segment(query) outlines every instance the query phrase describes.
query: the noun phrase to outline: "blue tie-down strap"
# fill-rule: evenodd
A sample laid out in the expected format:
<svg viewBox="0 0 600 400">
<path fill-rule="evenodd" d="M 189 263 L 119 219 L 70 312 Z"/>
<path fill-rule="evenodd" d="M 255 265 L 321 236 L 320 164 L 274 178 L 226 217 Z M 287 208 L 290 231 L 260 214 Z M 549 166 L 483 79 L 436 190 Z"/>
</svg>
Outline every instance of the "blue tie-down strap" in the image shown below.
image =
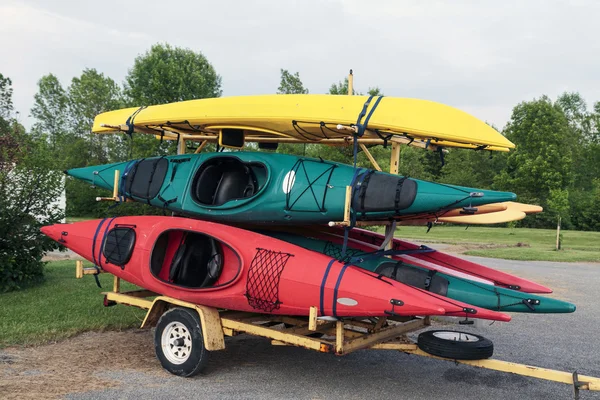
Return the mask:
<svg viewBox="0 0 600 400">
<path fill-rule="evenodd" d="M 126 199 L 126 194 L 125 190 L 126 182 L 128 175 L 132 169 L 137 163 L 137 160 L 132 160 L 127 163 L 124 169 L 124 171 L 120 179 L 118 191 L 119 197 L 123 199 Z"/>
</svg>

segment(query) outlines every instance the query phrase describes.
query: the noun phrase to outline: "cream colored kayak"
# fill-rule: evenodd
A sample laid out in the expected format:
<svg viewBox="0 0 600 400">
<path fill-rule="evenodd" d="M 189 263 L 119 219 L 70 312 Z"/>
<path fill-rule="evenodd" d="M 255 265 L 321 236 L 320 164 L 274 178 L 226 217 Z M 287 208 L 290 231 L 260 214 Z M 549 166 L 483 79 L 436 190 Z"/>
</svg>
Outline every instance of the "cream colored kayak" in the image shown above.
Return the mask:
<svg viewBox="0 0 600 400">
<path fill-rule="evenodd" d="M 467 225 L 494 224 L 504 223 L 523 219 L 527 215 L 539 213 L 544 210 L 541 206 L 509 201 L 498 203 L 485 205 L 476 207 L 478 209 L 473 214 L 465 215 L 461 214 L 464 212 L 462 208 L 448 211 L 437 217 L 420 218 L 419 216 L 399 220 L 397 225 L 412 226 L 421 226 L 431 222 L 442 222 Z"/>
<path fill-rule="evenodd" d="M 507 151 L 515 145 L 484 122 L 467 113 L 447 105 L 425 100 L 405 98 L 307 94 L 303 95 L 272 95 L 228 97 L 193 100 L 146 107 L 137 107 L 102 113 L 95 118 L 92 132 L 101 133 L 121 131 L 127 128 L 144 133 L 158 134 L 162 132 L 215 136 L 223 129 L 239 129 L 245 131 L 246 137 L 262 137 L 294 139 L 304 142 L 318 142 L 351 137 L 353 126 L 365 139 L 400 138 L 419 141 L 438 146 L 476 148 L 501 151 Z"/>
<path fill-rule="evenodd" d="M 495 224 L 515 221 L 524 219 L 526 215 L 539 213 L 543 211 L 542 207 L 534 205 L 516 202 L 505 202 L 492 205 L 489 205 L 488 210 L 493 209 L 493 206 L 498 207 L 506 206 L 505 210 L 486 212 L 485 206 L 480 206 L 481 211 L 473 215 L 445 215 L 439 218 L 438 221 L 442 222 L 462 224 L 471 224 L 475 225 L 480 224 Z"/>
<path fill-rule="evenodd" d="M 521 211 L 528 215 L 531 214 L 541 213 L 543 210 L 542 206 L 535 205 L 516 202 L 505 202 L 500 204 L 506 205 L 508 209 Z"/>
<path fill-rule="evenodd" d="M 526 214 L 523 212 L 516 210 L 506 209 L 508 210 L 483 214 L 448 217 L 440 217 L 437 221 L 442 222 L 458 224 L 469 224 L 476 225 L 505 223 L 520 220 L 525 218 Z"/>
</svg>

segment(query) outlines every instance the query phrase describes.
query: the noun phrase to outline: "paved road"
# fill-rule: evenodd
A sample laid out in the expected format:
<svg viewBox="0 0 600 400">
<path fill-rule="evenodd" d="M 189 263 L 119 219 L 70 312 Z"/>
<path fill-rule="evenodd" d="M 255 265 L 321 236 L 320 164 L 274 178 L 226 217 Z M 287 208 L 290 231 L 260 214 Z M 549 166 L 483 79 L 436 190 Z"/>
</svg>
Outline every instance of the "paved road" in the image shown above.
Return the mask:
<svg viewBox="0 0 600 400">
<path fill-rule="evenodd" d="M 362 399 L 367 398 L 444 399 L 569 399 L 573 394 L 570 386 L 491 371 L 389 351 L 361 351 L 342 357 L 321 354 L 297 348 L 271 346 L 265 339 L 243 336 L 228 339 L 226 351 L 212 353 L 208 368 L 203 375 L 190 379 L 177 378 L 164 373 L 158 375 L 128 370 L 116 370 L 101 373 L 100 377 L 120 380 L 123 384 L 117 388 L 69 395 L 70 399 L 84 399 L 143 398 L 147 399 L 186 398 L 220 399 L 263 398 L 323 399 L 328 398 Z M 565 315 L 531 315 L 517 314 L 511 323 L 486 323 L 461 329 L 474 331 L 492 340 L 496 346 L 495 358 L 568 371 L 578 370 L 580 374 L 600 376 L 600 339 L 598 335 L 600 324 L 600 308 L 597 287 L 600 282 L 600 264 L 532 262 L 518 262 L 468 257 L 492 267 L 515 273 L 555 288 L 555 296 L 576 303 L 578 307 L 577 313 Z M 582 392 L 582 399 L 600 399 L 600 392 Z"/>
</svg>

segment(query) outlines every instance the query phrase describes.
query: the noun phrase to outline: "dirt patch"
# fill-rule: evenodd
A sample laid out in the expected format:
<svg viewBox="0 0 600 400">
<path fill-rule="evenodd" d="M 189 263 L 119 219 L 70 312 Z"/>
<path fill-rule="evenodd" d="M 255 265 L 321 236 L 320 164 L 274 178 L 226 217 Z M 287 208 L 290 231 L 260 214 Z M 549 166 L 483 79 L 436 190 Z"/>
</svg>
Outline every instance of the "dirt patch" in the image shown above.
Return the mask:
<svg viewBox="0 0 600 400">
<path fill-rule="evenodd" d="M 97 373 L 109 370 L 123 370 L 138 371 L 164 377 L 164 373 L 155 357 L 152 336 L 150 330 L 129 330 L 120 332 L 88 333 L 54 344 L 28 348 L 8 348 L 0 352 L 0 391 L 3 399 L 43 399 L 58 398 L 70 393 L 88 391 L 120 386 L 119 381 L 104 377 L 100 378 Z"/>
<path fill-rule="evenodd" d="M 83 258 L 77 254 L 76 254 L 71 251 L 66 251 L 62 252 L 56 251 L 54 252 L 50 252 L 45 255 L 42 259 L 42 261 L 47 262 L 54 261 L 77 260 L 83 260 Z"/>
</svg>

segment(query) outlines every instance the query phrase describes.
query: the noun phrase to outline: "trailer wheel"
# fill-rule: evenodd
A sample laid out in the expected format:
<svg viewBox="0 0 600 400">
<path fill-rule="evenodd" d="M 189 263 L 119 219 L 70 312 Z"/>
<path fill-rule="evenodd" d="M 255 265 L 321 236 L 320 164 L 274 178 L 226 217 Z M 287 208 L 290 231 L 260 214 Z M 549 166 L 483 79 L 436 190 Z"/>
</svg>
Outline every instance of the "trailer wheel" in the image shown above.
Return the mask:
<svg viewBox="0 0 600 400">
<path fill-rule="evenodd" d="M 421 333 L 418 337 L 417 345 L 422 350 L 430 354 L 440 357 L 461 360 L 477 360 L 490 358 L 493 354 L 493 343 L 482 336 L 465 332 L 438 330 L 434 330 Z"/>
<path fill-rule="evenodd" d="M 160 318 L 156 327 L 154 339 L 156 355 L 163 367 L 172 374 L 185 377 L 190 377 L 200 372 L 206 365 L 209 351 L 205 350 L 199 316 L 196 311 L 186 308 L 173 308 L 164 313 Z"/>
</svg>

